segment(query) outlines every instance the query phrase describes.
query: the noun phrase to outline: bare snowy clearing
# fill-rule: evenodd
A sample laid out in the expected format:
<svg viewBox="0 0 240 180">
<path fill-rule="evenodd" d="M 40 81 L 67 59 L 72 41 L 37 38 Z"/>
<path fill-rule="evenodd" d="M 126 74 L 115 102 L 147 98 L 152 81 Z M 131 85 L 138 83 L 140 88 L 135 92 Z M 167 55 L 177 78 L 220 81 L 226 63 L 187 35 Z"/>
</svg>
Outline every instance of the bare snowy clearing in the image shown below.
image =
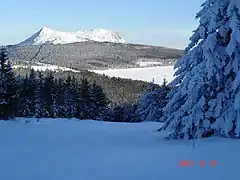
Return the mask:
<svg viewBox="0 0 240 180">
<path fill-rule="evenodd" d="M 99 70 L 93 70 L 93 72 L 101 74 L 104 74 L 111 77 L 117 77 L 131 79 L 136 80 L 140 80 L 150 82 L 154 79 L 154 82 L 158 84 L 162 84 L 163 83 L 163 79 L 166 78 L 167 81 L 170 82 L 173 80 L 174 71 L 173 66 L 161 66 L 157 67 L 153 67 L 137 68 L 121 69 L 117 69 Z"/>
<path fill-rule="evenodd" d="M 49 64 L 41 63 L 35 63 L 38 65 L 33 65 L 30 67 L 36 71 L 56 71 L 54 72 L 63 71 L 68 71 L 75 72 L 79 72 L 79 71 L 69 68 L 58 66 Z M 14 65 L 13 68 L 27 68 L 30 66 L 26 65 L 27 66 L 22 65 Z"/>
<path fill-rule="evenodd" d="M 41 119 L 38 124 L 34 118 L 29 124 L 23 119 L 20 121 L 0 121 L 0 140 L 1 144 L 0 153 L 0 168 L 1 170 L 0 179 L 7 180 L 68 180 L 92 180 L 96 179 L 109 180 L 131 180 L 135 179 L 140 180 L 194 180 L 237 180 L 238 164 L 240 160 L 239 151 L 240 147 L 239 140 L 213 138 L 196 141 L 196 146 L 193 150 L 192 141 L 169 141 L 163 140 L 163 134 L 155 131 L 162 124 L 150 122 L 132 124 L 103 122 L 88 120 L 85 121 L 61 119 Z M 196 164 L 192 167 L 180 167 L 178 162 L 182 160 L 193 160 Z M 213 159 L 217 161 L 217 167 L 211 167 L 207 164 L 203 167 L 197 164 L 201 160 L 208 162 Z"/>
</svg>

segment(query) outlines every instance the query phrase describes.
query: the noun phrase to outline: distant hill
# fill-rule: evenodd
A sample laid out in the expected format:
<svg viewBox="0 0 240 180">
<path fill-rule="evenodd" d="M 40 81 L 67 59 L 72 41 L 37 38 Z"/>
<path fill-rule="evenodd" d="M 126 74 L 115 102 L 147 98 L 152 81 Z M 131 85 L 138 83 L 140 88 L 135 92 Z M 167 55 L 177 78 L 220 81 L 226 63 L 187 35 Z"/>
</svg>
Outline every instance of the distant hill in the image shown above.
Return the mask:
<svg viewBox="0 0 240 180">
<path fill-rule="evenodd" d="M 80 42 L 65 44 L 56 44 L 48 43 L 36 45 L 12 45 L 6 47 L 8 51 L 10 60 L 13 60 L 14 64 L 20 64 L 30 62 L 44 63 L 66 67 L 79 70 L 80 69 L 96 69 L 121 68 L 125 68 L 140 67 L 140 62 L 157 62 L 159 66 L 171 65 L 178 59 L 183 55 L 183 51 L 181 50 L 156 46 L 133 44 L 104 42 L 88 41 L 86 42 Z"/>
</svg>

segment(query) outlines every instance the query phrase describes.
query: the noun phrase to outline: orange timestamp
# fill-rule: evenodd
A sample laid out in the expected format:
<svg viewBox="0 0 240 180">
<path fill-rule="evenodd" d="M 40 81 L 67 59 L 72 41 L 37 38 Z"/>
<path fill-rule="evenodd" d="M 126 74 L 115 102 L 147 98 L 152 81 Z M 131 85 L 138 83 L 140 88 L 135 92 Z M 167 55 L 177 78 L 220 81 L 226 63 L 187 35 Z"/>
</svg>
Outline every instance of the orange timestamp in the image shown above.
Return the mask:
<svg viewBox="0 0 240 180">
<path fill-rule="evenodd" d="M 217 166 L 217 162 L 216 160 L 204 161 L 206 160 L 201 160 L 197 162 L 196 162 L 193 160 L 180 160 L 179 162 L 179 166 L 182 167 L 200 166 L 204 167 L 205 166 L 215 167 Z"/>
</svg>

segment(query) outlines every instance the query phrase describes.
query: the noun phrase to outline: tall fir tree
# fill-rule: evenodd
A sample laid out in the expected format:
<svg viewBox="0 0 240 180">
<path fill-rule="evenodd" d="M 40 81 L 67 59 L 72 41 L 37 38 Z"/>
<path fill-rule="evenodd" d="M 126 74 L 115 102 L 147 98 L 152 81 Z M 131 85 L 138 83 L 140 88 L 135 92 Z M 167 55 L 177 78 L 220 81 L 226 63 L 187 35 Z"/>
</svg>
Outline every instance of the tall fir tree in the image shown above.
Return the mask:
<svg viewBox="0 0 240 180">
<path fill-rule="evenodd" d="M 43 76 L 41 72 L 37 72 L 38 79 L 37 77 L 36 81 L 35 98 L 34 97 L 35 101 L 35 104 L 34 102 L 35 108 L 35 113 L 34 117 L 39 118 L 37 119 L 44 117 L 45 115 L 44 103 L 43 96 Z"/>
<path fill-rule="evenodd" d="M 64 85 L 64 80 L 63 78 L 59 78 L 56 83 L 57 85 L 56 90 L 57 88 L 56 93 L 56 103 L 58 107 L 58 117 L 62 117 L 61 118 L 65 117 L 66 107 L 64 103 L 65 98 L 64 94 L 65 96 Z"/>
<path fill-rule="evenodd" d="M 176 78 L 172 81 L 171 85 L 175 86 L 169 95 L 170 100 L 164 109 L 164 116 L 166 121 L 161 130 L 168 130 L 169 134 L 168 138 L 189 138 L 189 139 L 201 137 L 204 133 L 212 129 L 217 132 L 226 136 L 240 136 L 240 57 L 240 1 L 236 0 L 207 0 L 202 6 L 201 10 L 196 16 L 199 20 L 199 25 L 192 35 L 189 45 L 185 50 L 185 54 L 175 65 L 176 73 L 175 71 Z"/>
<path fill-rule="evenodd" d="M 71 76 L 69 75 L 68 75 L 65 81 L 63 86 L 64 90 L 64 95 L 63 93 L 64 99 L 64 106 L 63 110 L 65 111 L 65 115 L 67 118 L 71 118 L 75 116 L 77 116 L 76 113 L 76 104 L 75 102 L 79 99 L 76 99 L 76 95 L 75 88 L 73 88 L 73 84 L 74 84 Z"/>
<path fill-rule="evenodd" d="M 107 110 L 109 102 L 109 101 L 106 96 L 106 95 L 103 91 L 102 87 L 96 84 L 96 82 L 94 82 L 94 83 L 90 85 L 89 90 L 89 99 L 91 103 L 92 107 L 91 108 L 93 109 L 91 109 L 93 113 L 92 114 L 92 118 L 95 119 L 104 120 L 102 119 L 106 116 L 104 114 L 108 112 Z"/>
<path fill-rule="evenodd" d="M 21 84 L 22 85 L 21 88 L 21 92 L 20 96 L 22 101 L 21 102 L 22 105 L 21 106 L 19 109 L 20 113 L 20 116 L 25 117 L 31 117 L 30 114 L 31 114 L 30 111 L 30 105 L 28 97 L 28 78 L 29 78 L 27 74 L 26 75 Z"/>
<path fill-rule="evenodd" d="M 14 117 L 16 113 L 17 97 L 17 84 L 15 75 L 12 69 L 12 67 L 10 61 L 8 60 L 7 53 L 5 49 L 2 49 L 0 53 L 0 99 L 0 118 L 3 119 L 8 119 Z"/>
<path fill-rule="evenodd" d="M 85 78 L 84 77 L 81 81 L 80 87 L 80 91 L 78 99 L 78 103 L 80 112 L 80 117 L 78 118 L 83 119 L 91 119 L 92 117 L 92 113 L 91 115 L 93 108 L 92 110 L 93 105 L 92 107 L 92 102 L 90 100 L 90 85 L 87 79 Z"/>
<path fill-rule="evenodd" d="M 43 96 L 43 104 L 45 111 L 46 109 L 45 116 L 45 117 L 49 117 L 53 118 L 54 117 L 53 106 L 55 98 L 56 92 L 55 90 L 54 77 L 51 71 L 44 79 L 43 84 L 42 92 Z"/>
<path fill-rule="evenodd" d="M 19 79 L 18 84 L 18 88 L 19 90 L 18 95 L 19 93 L 18 102 L 18 111 L 17 115 L 21 117 L 34 117 L 35 115 L 35 109 L 36 109 L 35 105 L 36 91 L 37 85 L 36 74 L 34 70 L 33 69 L 30 71 L 30 75 L 26 74 L 24 78 Z"/>
<path fill-rule="evenodd" d="M 140 97 L 140 101 L 137 108 L 137 113 L 142 121 L 160 121 L 163 115 L 163 109 L 167 103 L 168 102 L 167 95 L 170 91 L 170 87 L 167 84 L 166 80 L 164 78 L 164 82 L 162 86 L 159 86 L 155 84 L 151 83 L 147 86 L 147 91 L 141 95 L 143 96 Z"/>
<path fill-rule="evenodd" d="M 37 85 L 36 74 L 34 70 L 32 68 L 30 71 L 29 77 L 28 75 L 26 81 L 27 81 L 26 85 L 27 83 L 26 95 L 25 93 L 26 97 L 25 98 L 26 102 L 25 102 L 29 112 L 28 111 L 28 115 L 24 117 L 33 117 L 35 116 L 35 112 L 36 92 Z"/>
</svg>

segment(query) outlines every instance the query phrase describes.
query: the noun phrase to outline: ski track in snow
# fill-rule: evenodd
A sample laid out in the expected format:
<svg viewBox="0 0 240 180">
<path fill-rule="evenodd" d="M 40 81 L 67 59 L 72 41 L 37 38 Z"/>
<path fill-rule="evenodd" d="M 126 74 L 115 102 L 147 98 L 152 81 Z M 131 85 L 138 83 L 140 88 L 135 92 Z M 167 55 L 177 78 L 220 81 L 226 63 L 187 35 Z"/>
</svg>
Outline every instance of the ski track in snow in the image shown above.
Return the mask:
<svg viewBox="0 0 240 180">
<path fill-rule="evenodd" d="M 94 121 L 90 120 L 80 121 L 76 119 L 41 119 L 38 124 L 34 118 L 31 123 L 25 123 L 24 118 L 19 121 L 0 121 L 0 141 L 1 145 L 0 152 L 0 179 L 5 180 L 93 180 L 97 179 L 108 180 L 161 180 L 201 180 L 205 179 L 210 180 L 238 180 L 238 165 L 240 160 L 239 151 L 240 147 L 239 140 L 214 138 L 197 140 L 195 148 L 192 147 L 192 141 L 178 140 L 167 141 L 163 139 L 163 133 L 153 131 L 160 127 L 161 123 L 152 122 L 136 123 L 131 124 L 125 123 L 115 123 Z M 202 167 L 196 163 L 204 159 L 207 163 L 211 160 L 217 160 L 217 167 L 206 166 Z M 196 164 L 192 167 L 179 167 L 179 160 L 193 160 Z"/>
</svg>

